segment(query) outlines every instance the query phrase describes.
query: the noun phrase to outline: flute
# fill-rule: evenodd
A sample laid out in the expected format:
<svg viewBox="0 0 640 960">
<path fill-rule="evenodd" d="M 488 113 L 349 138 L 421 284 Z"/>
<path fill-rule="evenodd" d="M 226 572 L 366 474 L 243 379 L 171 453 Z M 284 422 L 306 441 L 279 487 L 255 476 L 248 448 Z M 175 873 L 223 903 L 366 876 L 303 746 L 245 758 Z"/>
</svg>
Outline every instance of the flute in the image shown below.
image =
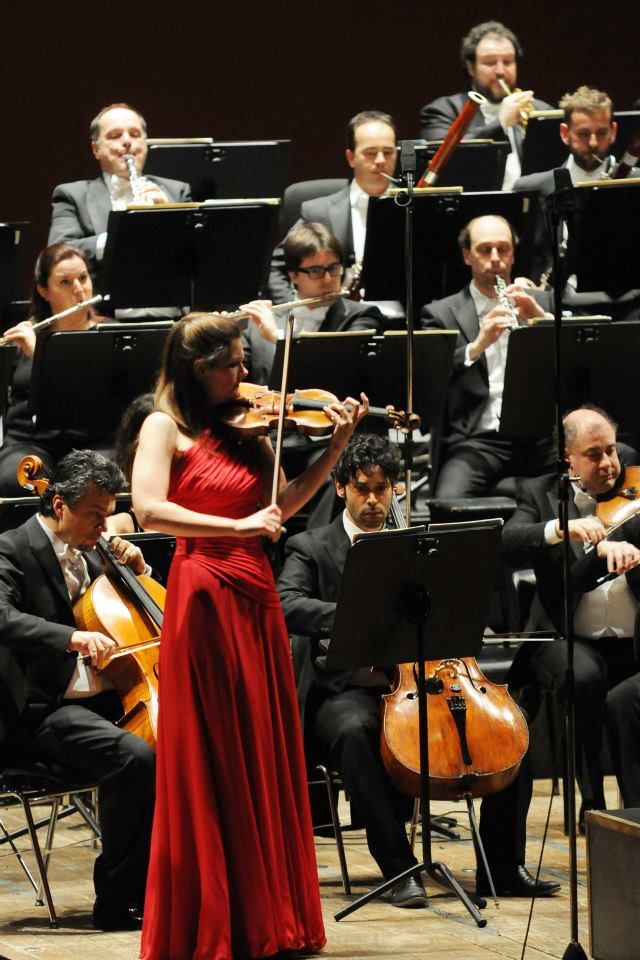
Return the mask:
<svg viewBox="0 0 640 960">
<path fill-rule="evenodd" d="M 54 315 L 44 319 L 32 325 L 31 330 L 35 332 L 45 329 L 57 321 L 73 314 L 81 310 L 110 299 L 109 295 L 96 295 Z M 13 346 L 15 343 L 3 336 L 0 340 L 0 347 Z"/>
</svg>

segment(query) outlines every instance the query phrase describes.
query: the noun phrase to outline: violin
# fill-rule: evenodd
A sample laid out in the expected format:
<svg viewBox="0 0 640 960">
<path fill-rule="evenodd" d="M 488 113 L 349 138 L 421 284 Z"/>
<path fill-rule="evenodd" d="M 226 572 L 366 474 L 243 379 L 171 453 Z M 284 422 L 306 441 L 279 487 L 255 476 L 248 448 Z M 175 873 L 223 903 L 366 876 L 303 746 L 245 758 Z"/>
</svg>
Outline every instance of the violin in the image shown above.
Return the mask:
<svg viewBox="0 0 640 960">
<path fill-rule="evenodd" d="M 242 382 L 239 387 L 239 398 L 217 409 L 217 418 L 233 432 L 242 437 L 264 436 L 277 427 L 281 411 L 281 392 L 271 390 L 263 386 Z M 337 397 L 328 391 L 312 388 L 287 393 L 284 415 L 284 428 L 300 432 L 308 436 L 319 437 L 330 434 L 334 428 L 334 423 L 323 410 L 327 405 L 339 402 Z M 392 405 L 385 408 L 372 407 L 367 414 L 384 418 L 396 428 L 406 431 L 413 428 L 413 423 L 401 412 L 395 410 Z"/>
<path fill-rule="evenodd" d="M 597 502 L 596 513 L 598 517 L 610 533 L 640 510 L 640 466 L 624 466 L 611 491 L 596 497 Z"/>
<path fill-rule="evenodd" d="M 529 742 L 528 726 L 522 713 L 504 685 L 491 682 L 483 674 L 474 657 L 425 662 L 428 714 L 429 793 L 431 799 L 452 800 L 467 797 L 478 797 L 503 790 L 515 779 Z M 381 732 L 381 756 L 387 772 L 398 789 L 411 796 L 420 797 L 419 706 L 416 663 L 398 664 L 394 690 L 383 696 L 384 705 Z M 405 527 L 404 519 L 394 494 L 391 513 L 396 526 Z"/>
<path fill-rule="evenodd" d="M 164 588 L 151 577 L 135 575 L 131 569 L 118 563 L 111 553 L 106 539 L 102 536 L 95 547 L 108 569 L 94 580 L 72 608 L 78 629 L 104 633 L 115 641 L 118 648 L 100 670 L 111 680 L 123 707 L 123 716 L 116 722 L 119 727 L 142 738 L 154 749 L 156 745 L 158 708 L 159 650 L 165 594 Z M 21 459 L 17 471 L 18 481 L 26 490 L 43 494 L 50 482 L 42 475 L 43 463 L 36 455 Z"/>
</svg>

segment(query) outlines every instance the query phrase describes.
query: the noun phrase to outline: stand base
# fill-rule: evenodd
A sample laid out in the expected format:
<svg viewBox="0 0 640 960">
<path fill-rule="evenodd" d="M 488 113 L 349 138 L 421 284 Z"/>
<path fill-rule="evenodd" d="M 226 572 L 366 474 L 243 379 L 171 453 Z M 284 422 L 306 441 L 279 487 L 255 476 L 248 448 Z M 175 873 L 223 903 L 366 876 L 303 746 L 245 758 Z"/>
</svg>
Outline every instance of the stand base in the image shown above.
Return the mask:
<svg viewBox="0 0 640 960">
<path fill-rule="evenodd" d="M 486 908 L 486 900 L 478 895 L 466 890 L 460 885 L 446 865 L 440 862 L 434 861 L 429 864 L 419 863 L 409 868 L 395 877 L 384 882 L 367 893 L 363 895 L 334 915 L 334 920 L 339 921 L 389 890 L 398 882 L 412 876 L 419 878 L 422 872 L 426 872 L 433 881 L 455 893 L 475 921 L 478 927 L 482 928 L 487 925 L 487 921 L 478 910 Z"/>
<path fill-rule="evenodd" d="M 572 941 L 567 947 L 563 955 L 563 960 L 588 960 L 587 955 L 582 947 L 578 942 Z"/>
</svg>

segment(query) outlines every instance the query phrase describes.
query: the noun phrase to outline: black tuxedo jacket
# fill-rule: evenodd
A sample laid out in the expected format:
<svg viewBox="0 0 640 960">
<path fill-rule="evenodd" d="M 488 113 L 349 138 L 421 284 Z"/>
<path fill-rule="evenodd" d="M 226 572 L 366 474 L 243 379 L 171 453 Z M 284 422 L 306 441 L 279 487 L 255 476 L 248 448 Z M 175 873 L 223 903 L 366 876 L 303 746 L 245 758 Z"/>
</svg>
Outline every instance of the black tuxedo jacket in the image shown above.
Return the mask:
<svg viewBox="0 0 640 960">
<path fill-rule="evenodd" d="M 354 257 L 350 197 L 350 185 L 337 192 L 326 196 L 305 201 L 301 207 L 301 216 L 299 222 L 319 222 L 328 227 L 338 240 L 342 248 L 344 261 L 348 265 L 352 264 Z M 293 298 L 293 290 L 285 266 L 283 246 L 281 242 L 273 251 L 269 277 L 269 285 L 270 297 L 274 303 L 285 303 Z"/>
<path fill-rule="evenodd" d="M 285 563 L 276 583 L 289 633 L 308 639 L 308 645 L 298 681 L 298 698 L 303 720 L 308 696 L 314 684 L 334 693 L 343 689 L 351 676 L 351 671 L 324 672 L 315 665 L 319 640 L 330 637 L 347 554 L 351 544 L 345 531 L 341 512 L 331 524 L 294 536 L 287 542 Z"/>
<path fill-rule="evenodd" d="M 76 654 L 67 652 L 66 648 L 76 627 L 66 585 L 59 562 L 47 536 L 34 516 L 21 526 L 0 536 L 0 665 L 4 662 L 4 680 L 16 709 L 21 713 L 26 707 L 43 714 L 56 707 L 65 692 L 75 666 Z M 101 571 L 101 564 L 95 552 L 85 553 L 90 576 L 93 580 Z"/>
<path fill-rule="evenodd" d="M 63 242 L 75 245 L 90 259 L 95 260 L 97 237 L 106 231 L 111 205 L 110 195 L 102 175 L 94 180 L 87 180 L 61 184 L 55 187 L 52 198 L 52 220 L 49 233 L 48 244 Z M 148 179 L 159 185 L 172 202 L 185 202 L 191 199 L 189 183 L 149 175 Z"/>
<path fill-rule="evenodd" d="M 446 411 L 442 426 L 438 431 L 449 446 L 474 435 L 489 394 L 487 361 L 484 352 L 475 363 L 465 367 L 464 363 L 466 346 L 475 339 L 479 331 L 479 320 L 470 290 L 468 285 L 456 294 L 423 306 L 421 313 L 421 324 L 423 328 L 455 330 L 458 334 L 454 358 L 451 384 L 449 388 Z M 552 308 L 551 295 L 545 291 L 528 291 L 546 311 Z"/>
<path fill-rule="evenodd" d="M 384 317 L 379 308 L 372 304 L 352 302 L 341 297 L 328 309 L 319 332 L 340 332 L 373 329 L 378 333 L 382 332 L 384 324 Z M 244 362 L 249 372 L 249 382 L 268 385 L 274 358 L 276 345 L 263 337 L 254 324 L 250 322 L 243 336 Z"/>
<path fill-rule="evenodd" d="M 423 106 L 420 113 L 420 120 L 421 136 L 428 140 L 439 140 L 444 139 L 451 125 L 460 113 L 468 100 L 468 93 L 457 93 L 450 96 L 441 97 Z M 477 110 L 465 134 L 465 138 L 472 138 L 502 140 L 509 139 L 498 120 L 486 123 L 481 110 Z M 538 99 L 533 99 L 533 105 L 536 110 L 550 109 L 550 105 Z"/>
</svg>

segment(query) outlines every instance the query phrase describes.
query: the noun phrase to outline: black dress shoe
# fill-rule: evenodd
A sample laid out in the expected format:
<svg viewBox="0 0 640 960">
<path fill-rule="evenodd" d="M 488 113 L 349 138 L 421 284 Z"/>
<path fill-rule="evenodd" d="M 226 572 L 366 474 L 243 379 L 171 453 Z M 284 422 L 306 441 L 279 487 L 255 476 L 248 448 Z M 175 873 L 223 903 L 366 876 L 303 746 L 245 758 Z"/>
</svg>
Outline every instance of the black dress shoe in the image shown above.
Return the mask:
<svg viewBox="0 0 640 960">
<path fill-rule="evenodd" d="M 493 877 L 497 896 L 531 897 L 549 897 L 560 891 L 560 885 L 557 881 L 540 880 L 536 881 L 524 866 L 515 866 L 511 872 Z M 490 896 L 491 892 L 487 878 L 478 879 L 476 886 L 476 892 L 483 896 Z"/>
<path fill-rule="evenodd" d="M 140 930 L 142 926 L 142 910 L 136 906 L 114 906 L 113 904 L 103 903 L 99 897 L 95 902 L 93 910 L 93 924 L 94 928 L 105 931 Z"/>
<path fill-rule="evenodd" d="M 411 908 L 422 907 L 426 905 L 428 901 L 426 892 L 420 879 L 410 876 L 394 885 L 386 894 L 387 899 L 393 906 L 405 908 Z"/>
</svg>

